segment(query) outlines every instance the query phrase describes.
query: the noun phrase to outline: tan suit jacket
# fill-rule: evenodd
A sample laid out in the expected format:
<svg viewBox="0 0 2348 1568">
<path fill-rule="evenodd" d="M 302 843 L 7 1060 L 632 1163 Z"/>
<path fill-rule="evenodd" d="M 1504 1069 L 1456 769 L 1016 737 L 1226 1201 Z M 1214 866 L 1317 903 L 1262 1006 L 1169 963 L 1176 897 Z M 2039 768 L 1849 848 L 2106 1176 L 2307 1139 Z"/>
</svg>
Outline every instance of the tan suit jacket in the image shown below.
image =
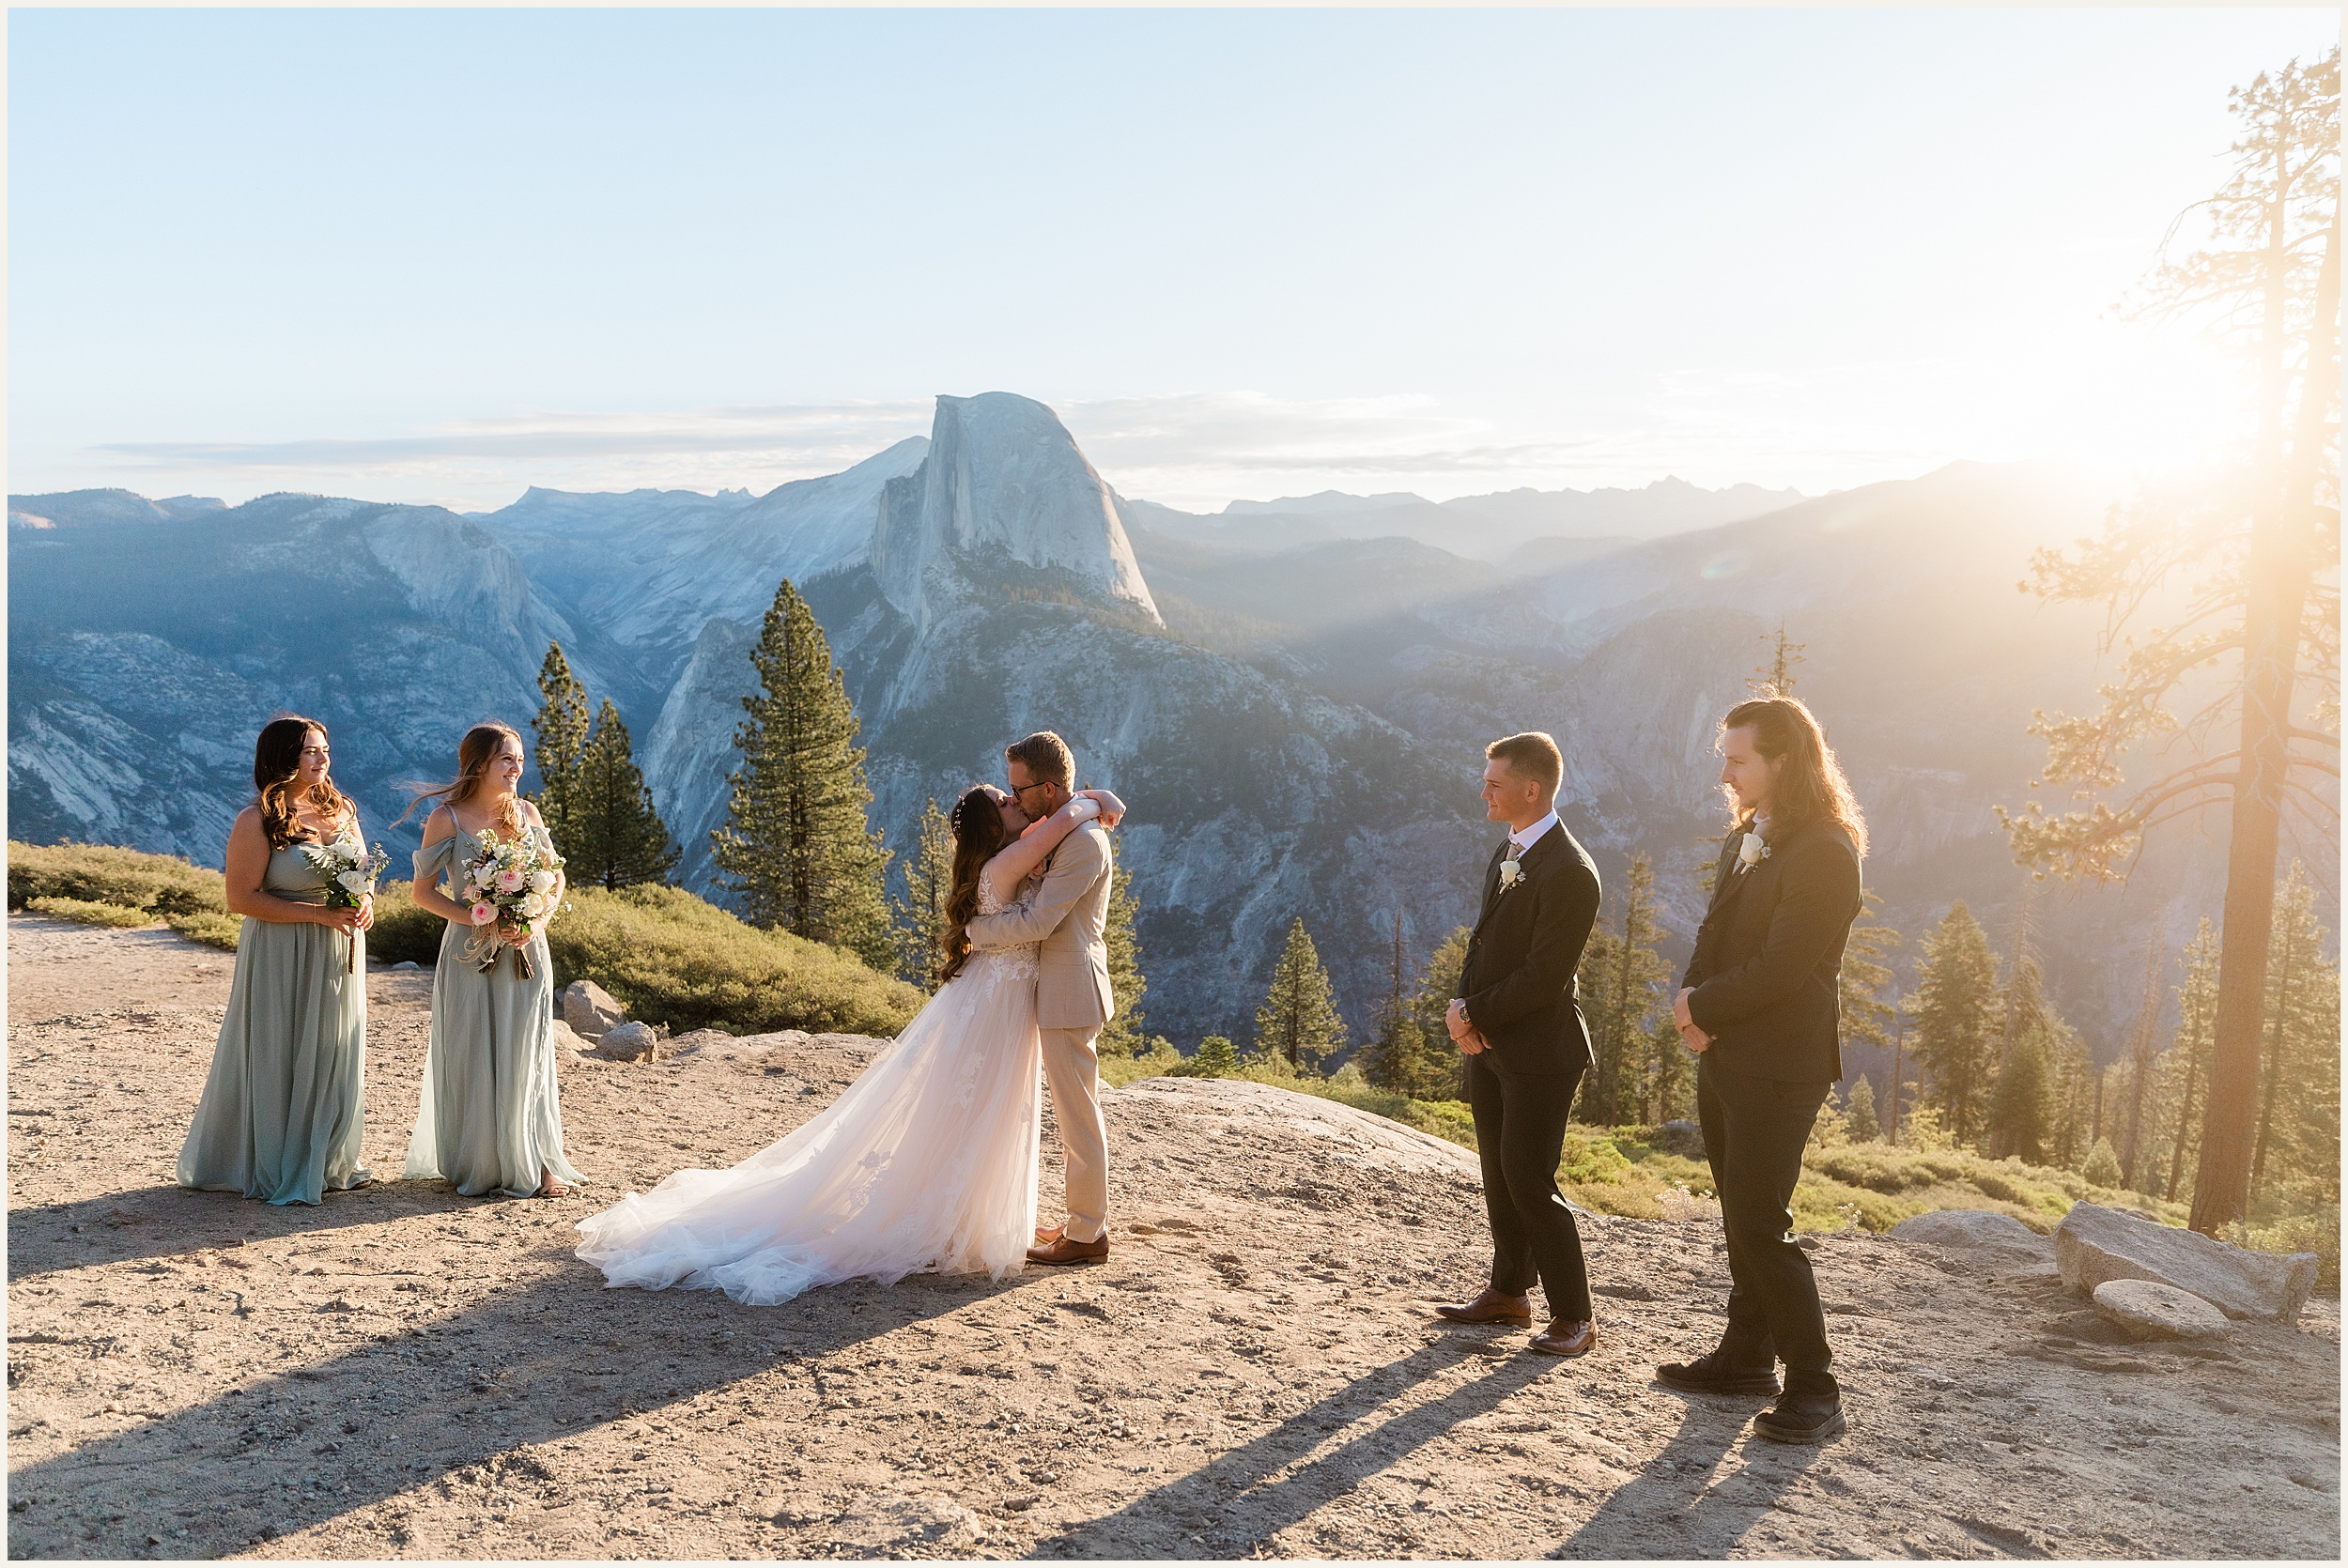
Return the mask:
<svg viewBox="0 0 2348 1568">
<path fill-rule="evenodd" d="M 1108 833 L 1090 820 L 1071 832 L 1047 861 L 1042 883 L 1028 907 L 971 919 L 965 930 L 975 948 L 993 949 L 1042 942 L 1037 1021 L 1043 1029 L 1087 1029 L 1104 1025 L 1116 1010 L 1108 975 L 1104 934 L 1114 876 Z"/>
</svg>

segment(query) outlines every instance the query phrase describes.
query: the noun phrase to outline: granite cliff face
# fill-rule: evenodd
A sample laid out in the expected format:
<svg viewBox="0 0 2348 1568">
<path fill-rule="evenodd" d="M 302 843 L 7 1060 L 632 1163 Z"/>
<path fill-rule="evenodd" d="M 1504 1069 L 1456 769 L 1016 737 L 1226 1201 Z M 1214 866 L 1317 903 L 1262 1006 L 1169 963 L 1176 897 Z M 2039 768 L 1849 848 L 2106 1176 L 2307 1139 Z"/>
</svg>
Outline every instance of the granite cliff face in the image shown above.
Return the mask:
<svg viewBox="0 0 2348 1568">
<path fill-rule="evenodd" d="M 1646 540 L 1537 539 L 1496 565 L 1404 536 L 1219 541 L 1169 509 L 1115 496 L 1043 404 L 991 392 L 939 401 L 934 429 L 839 473 L 766 494 L 529 495 L 485 516 L 312 497 L 268 496 L 237 508 L 100 492 L 10 500 L 10 789 L 14 834 L 123 841 L 213 863 L 248 781 L 251 733 L 276 709 L 309 711 L 333 728 L 337 774 L 379 830 L 403 803 L 399 779 L 445 777 L 463 728 L 485 715 L 528 725 L 546 641 L 559 638 L 592 691 L 619 702 L 692 886 L 709 886 L 708 831 L 722 822 L 751 643 L 780 578 L 792 577 L 822 618 L 862 717 L 876 821 L 902 848 L 924 803 L 999 774 L 1005 739 L 1047 725 L 1071 739 L 1085 780 L 1116 788 L 1135 806 L 1119 853 L 1140 899 L 1150 1025 L 1188 1047 L 1206 1031 L 1246 1037 L 1282 931 L 1304 915 L 1358 1032 L 1374 1020 L 1397 920 L 1413 958 L 1471 915 L 1476 872 L 1494 836 L 1475 802 L 1482 743 L 1511 729 L 1550 729 L 1568 757 L 1563 812 L 1614 884 L 1632 851 L 1651 856 L 1679 952 L 1701 912 L 1695 874 L 1719 826 L 1711 733 L 1782 621 L 1804 651 L 1800 690 L 1826 716 L 1877 831 L 1869 874 L 1892 925 L 1913 935 L 1964 896 L 2000 940 L 2022 889 L 1988 806 L 2022 799 L 2041 751 L 2024 732 L 2032 707 L 2078 709 L 2093 699 L 2092 623 L 2014 592 L 2031 547 L 2091 530 L 2104 498 L 2047 468 L 1968 466 Z M 2155 851 L 2125 891 L 2045 901 L 2039 915 L 2057 1000 L 2107 1046 L 2133 1009 L 2147 927 L 2178 943 L 2215 903 L 2216 853 L 2181 839 Z M 1725 492 L 1641 502 L 1726 508 L 1753 499 Z M 1276 515 L 1240 513 L 1228 524 L 1269 529 Z"/>
</svg>

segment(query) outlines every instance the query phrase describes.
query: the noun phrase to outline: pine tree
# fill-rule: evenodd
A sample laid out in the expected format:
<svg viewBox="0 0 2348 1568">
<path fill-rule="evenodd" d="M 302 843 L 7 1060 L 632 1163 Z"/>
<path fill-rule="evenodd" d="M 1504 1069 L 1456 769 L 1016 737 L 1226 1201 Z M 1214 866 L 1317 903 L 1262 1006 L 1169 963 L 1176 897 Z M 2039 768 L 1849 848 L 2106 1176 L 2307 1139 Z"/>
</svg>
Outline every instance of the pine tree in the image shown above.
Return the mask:
<svg viewBox="0 0 2348 1568">
<path fill-rule="evenodd" d="M 1648 1025 L 1645 1041 L 1652 1108 L 1646 1118 L 1654 1125 L 1693 1117 L 1694 1057 L 1688 1050 L 1668 1008 L 1660 1008 Z"/>
<path fill-rule="evenodd" d="M 1413 1098 L 1435 1099 L 1460 1099 L 1463 1058 L 1449 1034 L 1444 1021 L 1450 1000 L 1460 996 L 1466 955 L 1474 932 L 1463 925 L 1448 933 L 1429 957 L 1411 1010 L 1421 1046 L 1419 1087 Z"/>
<path fill-rule="evenodd" d="M 2018 1157 L 2030 1163 L 2043 1163 L 2048 1118 L 2048 1087 L 2043 1026 L 2032 1026 L 2015 1044 L 1999 1073 L 1989 1106 L 1989 1129 L 1994 1148 L 2001 1154 Z"/>
<path fill-rule="evenodd" d="M 734 736 L 742 761 L 734 775 L 728 825 L 712 833 L 713 855 L 749 923 L 849 948 L 873 967 L 891 971 L 897 963 L 882 884 L 889 853 L 865 817 L 871 795 L 856 739 L 859 725 L 820 624 L 787 578 L 765 617 L 762 638 L 751 655 L 761 689 L 741 699 L 748 716 Z"/>
<path fill-rule="evenodd" d="M 2048 1125 L 2045 1153 L 2046 1162 L 2067 1169 L 2073 1168 L 2092 1142 L 2093 1130 L 2089 1122 L 2093 1069 L 2091 1055 L 2081 1036 L 2049 1007 L 2041 1007 L 2040 1016 L 2047 1085 Z"/>
<path fill-rule="evenodd" d="M 2339 970 L 2322 957 L 2325 931 L 2314 914 L 2314 891 L 2295 860 L 2277 891 L 2275 926 L 2267 988 L 2265 1030 L 2267 1041 L 2253 1170 L 2252 1198 L 2269 1200 L 2278 1187 L 2305 1185 L 2307 1176 L 2318 1176 L 2317 1189 L 2337 1195 L 2339 1074 Z M 2318 1119 L 2329 1129 L 2310 1138 L 2310 1119 Z M 2317 1159 L 2327 1168 L 2319 1173 L 2309 1168 Z"/>
<path fill-rule="evenodd" d="M 1890 1049 L 1892 1043 L 1892 1022 L 1897 1007 L 1882 994 L 1892 980 L 1892 972 L 1883 961 L 1897 947 L 1902 938 L 1896 930 L 1868 919 L 1882 900 L 1873 890 L 1864 890 L 1861 918 L 1850 928 L 1839 977 L 1841 1027 L 1844 1041 Z"/>
<path fill-rule="evenodd" d="M 2172 1079 L 2180 1058 L 2183 1066 L 2182 1088 L 2168 1116 L 2170 1160 L 2164 1197 L 2173 1202 L 2180 1191 L 2198 1136 L 2197 1094 L 2204 1081 L 2213 1040 L 2219 944 L 2208 919 L 2203 917 L 2184 954 L 2185 981 L 2177 990 L 2179 1020 L 2169 1053 Z"/>
<path fill-rule="evenodd" d="M 558 642 L 550 642 L 537 682 L 543 701 L 533 722 L 535 743 L 533 760 L 540 777 L 540 789 L 528 797 L 537 805 L 549 834 L 561 853 L 568 855 L 580 836 L 574 804 L 590 728 L 588 698 L 582 684 L 574 676 Z"/>
<path fill-rule="evenodd" d="M 1362 1057 L 1361 1065 L 1365 1079 L 1372 1087 L 1413 1097 L 1419 1088 L 1425 1047 L 1408 987 L 1408 973 L 1404 956 L 1402 923 L 1398 909 L 1394 916 L 1388 994 L 1380 1011 L 1377 1035 Z"/>
<path fill-rule="evenodd" d="M 1345 1048 L 1347 1031 L 1336 1009 L 1330 981 L 1300 916 L 1293 920 L 1264 1002 L 1256 1014 L 1256 1049 L 1259 1054 L 1283 1060 L 1292 1071 L 1317 1070 L 1322 1061 Z"/>
<path fill-rule="evenodd" d="M 1117 1007 L 1096 1041 L 1096 1052 L 1104 1056 L 1129 1057 L 1147 1050 L 1140 1004 L 1146 990 L 1135 929 L 1139 900 L 1130 880 L 1120 878 L 1115 883 L 1106 914 L 1104 936 L 1112 992 Z"/>
<path fill-rule="evenodd" d="M 1630 859 L 1620 930 L 1612 932 L 1594 927 L 1578 969 L 1583 1013 L 1590 1029 L 1595 1063 L 1580 1097 L 1579 1119 L 1597 1126 L 1643 1119 L 1653 1099 L 1643 1080 L 1647 1056 L 1645 1025 L 1670 972 L 1656 945 L 1662 932 L 1654 894 L 1654 875 L 1646 855 L 1634 853 Z"/>
<path fill-rule="evenodd" d="M 1849 1092 L 1845 1115 L 1845 1130 L 1850 1141 L 1856 1143 L 1881 1142 L 1882 1127 L 1878 1116 L 1871 1081 L 1862 1073 L 1855 1081 Z"/>
<path fill-rule="evenodd" d="M 2066 786 L 2085 809 L 2002 813 L 2017 861 L 2072 877 L 2118 878 L 2155 826 L 2223 810 L 2228 845 L 2214 1037 L 2190 1223 L 2212 1236 L 2247 1220 L 2252 1183 L 2266 992 L 2281 827 L 2292 804 L 2337 822 L 2340 614 L 2339 401 L 2340 391 L 2340 50 L 2319 59 L 2263 74 L 2228 96 L 2239 127 L 2228 183 L 2179 217 L 2200 225 L 2202 245 L 2155 272 L 2139 314 L 2195 321 L 2234 343 L 2259 394 L 2230 464 L 2113 512 L 2102 535 L 2070 551 L 2040 550 L 2031 561 L 2032 586 L 2046 599 L 2103 605 L 2102 649 L 2120 660 L 2098 711 L 2082 715 L 2039 713 L 2031 730 L 2048 743 L 2043 782 Z M 2184 607 L 2170 625 L 2146 626 L 2141 613 L 2155 606 Z"/>
<path fill-rule="evenodd" d="M 905 896 L 897 903 L 895 928 L 898 944 L 898 973 L 902 978 L 927 991 L 935 991 L 944 959 L 943 945 L 949 922 L 945 909 L 951 887 L 953 843 L 950 821 L 932 797 L 926 801 L 917 830 L 916 848 L 907 865 Z"/>
<path fill-rule="evenodd" d="M 567 873 L 575 884 L 598 884 L 608 889 L 641 884 L 665 884 L 681 856 L 632 758 L 629 735 L 614 705 L 608 697 L 602 703 L 569 790 L 574 842 L 561 847 L 568 862 Z"/>
<path fill-rule="evenodd" d="M 2108 1138 L 2098 1137 L 2080 1167 L 2080 1176 L 2092 1185 L 2116 1190 L 2122 1186 L 2124 1176 L 2119 1161 Z"/>
<path fill-rule="evenodd" d="M 1232 1042 L 1227 1036 L 1210 1035 L 1201 1039 L 1197 1051 L 1191 1059 L 1188 1076 L 1225 1078 L 1232 1076 L 1238 1069 L 1237 1055 Z"/>
<path fill-rule="evenodd" d="M 1782 620 L 1774 634 L 1764 634 L 1764 639 L 1771 642 L 1771 655 L 1769 662 L 1755 668 L 1747 683 L 1750 691 L 1757 697 L 1792 696 L 1797 681 L 1793 668 L 1804 661 L 1803 653 L 1807 644 L 1789 642 L 1784 623 Z"/>
<path fill-rule="evenodd" d="M 1923 938 L 1918 987 L 1910 1001 L 1916 1055 L 1931 1073 L 1931 1097 L 1950 1135 L 1961 1145 L 1976 1137 L 1994 1067 L 1998 998 L 1995 961 L 1984 932 L 1962 900 L 1957 900 L 1934 932 Z"/>
</svg>

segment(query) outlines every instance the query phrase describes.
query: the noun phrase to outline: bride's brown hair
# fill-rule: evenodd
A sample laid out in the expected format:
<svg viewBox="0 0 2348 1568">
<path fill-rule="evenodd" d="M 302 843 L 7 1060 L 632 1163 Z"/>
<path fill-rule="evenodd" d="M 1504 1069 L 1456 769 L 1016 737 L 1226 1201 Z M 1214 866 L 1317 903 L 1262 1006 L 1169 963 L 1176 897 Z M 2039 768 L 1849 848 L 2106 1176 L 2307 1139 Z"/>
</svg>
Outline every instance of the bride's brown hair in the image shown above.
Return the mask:
<svg viewBox="0 0 2348 1568">
<path fill-rule="evenodd" d="M 308 732 L 315 731 L 327 738 L 325 726 L 299 715 L 282 715 L 266 724 L 256 739 L 253 775 L 263 828 L 272 849 L 282 849 L 296 843 L 296 807 L 307 802 L 331 822 L 347 813 L 356 822 L 356 807 L 333 786 L 330 774 L 297 796 L 298 773 Z"/>
<path fill-rule="evenodd" d="M 517 730 L 498 721 L 486 721 L 471 728 L 461 740 L 458 748 L 459 776 L 446 785 L 431 788 L 416 788 L 413 799 L 398 820 L 404 822 L 425 800 L 438 800 L 454 810 L 477 796 L 486 788 L 487 768 L 502 751 L 504 742 L 510 739 L 518 746 L 523 746 Z M 525 828 L 517 795 L 509 795 L 500 806 L 493 824 L 509 839 L 521 838 Z"/>
<path fill-rule="evenodd" d="M 942 940 L 943 961 L 939 975 L 941 985 L 961 974 L 973 951 L 965 929 L 977 911 L 981 877 L 987 863 L 1011 839 L 997 797 L 986 785 L 972 786 L 958 799 L 948 819 L 954 837 L 951 884 L 945 908 L 948 924 Z"/>
</svg>

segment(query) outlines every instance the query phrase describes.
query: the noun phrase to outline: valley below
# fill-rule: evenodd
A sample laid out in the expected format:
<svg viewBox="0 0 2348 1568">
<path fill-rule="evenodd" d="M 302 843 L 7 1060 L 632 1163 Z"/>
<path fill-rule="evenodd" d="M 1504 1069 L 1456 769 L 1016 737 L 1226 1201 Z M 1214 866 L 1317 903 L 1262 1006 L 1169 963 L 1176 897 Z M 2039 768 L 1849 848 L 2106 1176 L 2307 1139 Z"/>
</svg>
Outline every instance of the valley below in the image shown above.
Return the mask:
<svg viewBox="0 0 2348 1568">
<path fill-rule="evenodd" d="M 397 1176 L 427 1033 L 429 971 L 372 972 L 366 1153 L 378 1180 L 315 1208 L 282 1209 L 172 1186 L 173 1161 L 208 1068 L 234 961 L 162 930 L 114 930 L 12 915 L 8 940 L 9 1556 L 16 1558 L 2336 1558 L 2340 1543 L 2340 1302 L 2319 1297 L 2294 1326 L 2241 1323 L 2221 1345 L 2131 1344 L 2053 1280 L 1985 1274 L 1934 1248 L 1856 1231 L 1819 1236 L 1815 1253 L 1853 1427 L 1822 1449 L 1782 1448 L 1750 1433 L 1754 1401 L 1679 1395 L 1651 1381 L 1653 1363 L 1710 1345 L 1728 1282 L 1715 1221 L 1584 1220 L 1600 1319 L 1598 1349 L 1572 1362 L 1526 1354 L 1520 1332 L 1449 1329 L 1429 1310 L 1473 1290 L 1487 1256 L 1472 1156 L 1447 1144 L 1334 1104 L 1240 1081 L 1150 1079 L 1110 1094 L 1113 1255 L 1098 1268 L 834 1287 L 778 1308 L 746 1308 L 706 1293 L 612 1291 L 571 1254 L 574 1221 L 681 1166 L 732 1163 L 809 1117 L 882 1045 L 853 1036 L 717 1038 L 652 1063 L 567 1060 L 560 1080 L 570 1154 L 591 1184 L 563 1201 L 483 1201 Z"/>
</svg>

